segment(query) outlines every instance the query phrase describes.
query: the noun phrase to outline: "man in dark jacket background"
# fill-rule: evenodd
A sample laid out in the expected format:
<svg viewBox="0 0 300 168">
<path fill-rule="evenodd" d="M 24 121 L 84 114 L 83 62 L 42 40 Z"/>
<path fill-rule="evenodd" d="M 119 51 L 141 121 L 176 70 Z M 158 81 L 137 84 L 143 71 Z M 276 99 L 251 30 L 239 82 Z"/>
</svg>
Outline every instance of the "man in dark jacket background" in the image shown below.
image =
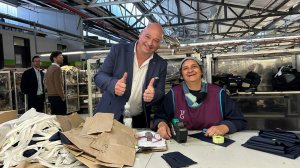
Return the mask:
<svg viewBox="0 0 300 168">
<path fill-rule="evenodd" d="M 36 111 L 41 112 L 45 111 L 44 110 L 44 103 L 45 99 L 44 88 L 43 79 L 44 81 L 44 73 L 40 70 L 41 64 L 41 60 L 40 56 L 34 56 L 32 59 L 32 68 L 29 69 L 25 71 L 24 72 L 21 79 L 21 92 L 27 95 L 28 103 L 28 109 L 32 108 L 32 107 L 36 109 Z"/>
</svg>

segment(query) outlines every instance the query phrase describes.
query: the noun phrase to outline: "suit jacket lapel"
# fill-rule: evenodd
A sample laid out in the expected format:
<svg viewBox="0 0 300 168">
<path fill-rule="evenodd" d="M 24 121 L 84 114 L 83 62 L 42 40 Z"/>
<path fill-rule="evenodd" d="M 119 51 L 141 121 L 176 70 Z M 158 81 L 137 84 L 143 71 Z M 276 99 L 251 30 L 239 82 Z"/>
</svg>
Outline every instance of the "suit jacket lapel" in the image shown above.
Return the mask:
<svg viewBox="0 0 300 168">
<path fill-rule="evenodd" d="M 40 70 L 39 70 L 41 77 L 41 82 L 43 91 L 44 89 L 44 84 L 43 86 L 44 77 L 44 73 Z"/>
<path fill-rule="evenodd" d="M 132 84 L 132 81 L 131 83 L 133 76 L 133 70 L 134 54 L 134 49 L 135 43 L 131 43 L 131 44 L 126 53 L 128 60 L 127 58 L 127 62 L 125 66 L 126 66 L 128 75 L 127 80 L 127 81 L 131 81 L 129 82 L 127 82 L 127 88 L 129 88 L 128 91 L 128 95 L 130 96 Z"/>
<path fill-rule="evenodd" d="M 31 70 L 32 76 L 33 77 L 35 78 L 35 81 L 37 81 L 37 78 L 36 73 L 34 68 L 32 66 Z"/>
<path fill-rule="evenodd" d="M 146 89 L 150 81 L 153 77 L 156 77 L 154 76 L 153 76 L 155 69 L 157 61 L 156 60 L 156 54 L 154 54 L 153 57 L 154 58 L 150 60 L 147 73 L 144 85 L 144 89 Z"/>
</svg>

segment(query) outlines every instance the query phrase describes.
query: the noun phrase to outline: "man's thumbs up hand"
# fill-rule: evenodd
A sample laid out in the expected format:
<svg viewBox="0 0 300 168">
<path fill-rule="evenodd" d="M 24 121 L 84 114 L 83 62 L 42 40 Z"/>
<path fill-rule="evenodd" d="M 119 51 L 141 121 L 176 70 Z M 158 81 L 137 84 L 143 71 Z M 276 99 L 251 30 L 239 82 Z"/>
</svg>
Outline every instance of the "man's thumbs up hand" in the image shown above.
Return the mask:
<svg viewBox="0 0 300 168">
<path fill-rule="evenodd" d="M 126 84 L 126 80 L 128 75 L 126 71 L 123 75 L 123 76 L 120 80 L 124 83 Z"/>
<path fill-rule="evenodd" d="M 143 98 L 145 102 L 151 102 L 153 100 L 155 92 L 154 88 L 153 84 L 154 85 L 155 78 L 152 78 L 151 81 L 150 81 L 148 86 L 143 95 Z"/>
<path fill-rule="evenodd" d="M 124 73 L 122 78 L 118 80 L 115 86 L 115 94 L 118 96 L 122 96 L 124 93 L 126 89 L 126 80 L 128 75 L 126 71 L 125 73 Z"/>
</svg>

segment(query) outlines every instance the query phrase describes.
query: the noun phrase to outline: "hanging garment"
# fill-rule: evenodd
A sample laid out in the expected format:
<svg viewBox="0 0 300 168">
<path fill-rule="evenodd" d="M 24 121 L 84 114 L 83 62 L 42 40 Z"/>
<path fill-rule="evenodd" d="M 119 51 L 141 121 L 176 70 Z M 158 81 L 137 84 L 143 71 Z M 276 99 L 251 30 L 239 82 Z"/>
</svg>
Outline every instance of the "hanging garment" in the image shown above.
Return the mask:
<svg viewBox="0 0 300 168">
<path fill-rule="evenodd" d="M 296 90 L 300 90 L 300 72 L 296 71 L 298 70 L 294 68 L 290 65 L 286 65 L 288 66 L 281 66 L 276 74 L 272 76 L 272 81 L 271 79 L 273 90 L 284 91 Z"/>
</svg>

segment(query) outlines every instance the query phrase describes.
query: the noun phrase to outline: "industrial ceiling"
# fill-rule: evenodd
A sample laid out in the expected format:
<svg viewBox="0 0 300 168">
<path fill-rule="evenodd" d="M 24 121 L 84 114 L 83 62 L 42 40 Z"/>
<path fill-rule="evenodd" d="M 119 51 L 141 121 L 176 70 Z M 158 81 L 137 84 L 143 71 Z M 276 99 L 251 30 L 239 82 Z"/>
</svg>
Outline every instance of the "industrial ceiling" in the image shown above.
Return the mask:
<svg viewBox="0 0 300 168">
<path fill-rule="evenodd" d="M 280 49 L 299 47 L 300 37 L 300 5 L 299 0 L 199 0 L 98 0 L 45 0 L 41 1 L 33 0 L 18 0 L 17 5 L 33 5 L 67 11 L 80 16 L 83 20 L 85 30 L 101 35 L 109 33 L 114 40 L 119 39 L 119 41 L 133 41 L 137 39 L 139 33 L 145 26 L 149 22 L 159 22 L 163 27 L 166 35 L 165 42 L 170 48 L 174 48 L 191 44 L 195 44 L 193 48 L 201 52 L 216 53 L 232 51 L 238 50 L 239 46 L 243 45 L 239 50 L 267 49 L 282 48 Z M 287 37 L 289 38 L 274 39 L 269 37 Z M 242 40 L 247 40 L 240 43 L 235 41 Z M 256 42 L 252 39 L 262 39 Z M 270 38 L 265 41 L 264 38 Z M 201 43 L 201 45 L 196 44 Z"/>
</svg>

